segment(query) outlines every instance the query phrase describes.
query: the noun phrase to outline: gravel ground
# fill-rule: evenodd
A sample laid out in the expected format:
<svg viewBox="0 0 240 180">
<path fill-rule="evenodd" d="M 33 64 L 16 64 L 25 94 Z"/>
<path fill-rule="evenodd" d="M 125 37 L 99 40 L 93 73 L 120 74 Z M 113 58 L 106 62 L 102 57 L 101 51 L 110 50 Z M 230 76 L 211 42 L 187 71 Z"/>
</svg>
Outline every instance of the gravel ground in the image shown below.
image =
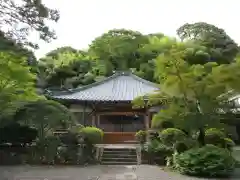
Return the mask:
<svg viewBox="0 0 240 180">
<path fill-rule="evenodd" d="M 199 178 L 188 177 L 173 173 L 162 170 L 160 167 L 147 165 L 133 166 L 104 166 L 100 165 L 84 167 L 70 166 L 29 166 L 0 166 L 0 180 L 125 180 L 122 175 L 127 174 L 130 176 L 137 178 L 137 180 L 199 180 Z M 126 180 L 134 180 L 130 178 Z M 240 179 L 239 177 L 235 179 Z"/>
</svg>

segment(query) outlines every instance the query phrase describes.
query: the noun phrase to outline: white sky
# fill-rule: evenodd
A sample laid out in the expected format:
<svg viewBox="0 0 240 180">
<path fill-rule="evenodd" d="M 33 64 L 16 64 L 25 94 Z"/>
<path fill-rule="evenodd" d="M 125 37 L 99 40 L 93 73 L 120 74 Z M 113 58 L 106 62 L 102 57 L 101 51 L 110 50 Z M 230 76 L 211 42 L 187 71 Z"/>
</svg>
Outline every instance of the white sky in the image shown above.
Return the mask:
<svg viewBox="0 0 240 180">
<path fill-rule="evenodd" d="M 113 28 L 122 28 L 140 31 L 142 34 L 161 32 L 167 35 L 175 36 L 176 32 L 176 29 L 185 23 L 190 23 L 202 21 L 212 24 L 224 29 L 236 42 L 240 44 L 240 28 L 238 20 L 240 1 L 236 0 L 155 0 L 45 0 L 44 3 L 51 7 L 59 9 L 61 17 L 58 23 L 53 25 L 53 27 L 56 31 L 58 39 L 48 44 L 40 41 L 33 35 L 30 39 L 37 41 L 41 48 L 35 52 L 38 58 L 43 56 L 48 52 L 58 47 L 67 46 L 71 46 L 77 49 L 86 49 L 94 38 Z"/>
</svg>

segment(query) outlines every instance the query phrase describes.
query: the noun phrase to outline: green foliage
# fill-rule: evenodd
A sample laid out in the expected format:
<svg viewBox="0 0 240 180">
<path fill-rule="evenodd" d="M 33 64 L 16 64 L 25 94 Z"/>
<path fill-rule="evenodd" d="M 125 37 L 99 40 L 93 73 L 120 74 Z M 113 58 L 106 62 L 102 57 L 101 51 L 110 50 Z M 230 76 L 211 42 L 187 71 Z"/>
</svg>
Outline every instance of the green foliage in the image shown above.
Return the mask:
<svg viewBox="0 0 240 180">
<path fill-rule="evenodd" d="M 55 37 L 55 32 L 47 25 L 46 21 L 52 21 L 57 22 L 59 18 L 59 14 L 57 10 L 48 8 L 47 6 L 43 4 L 41 0 L 29 1 L 21 0 L 17 2 L 9 0 L 2 0 L 0 6 L 0 12 L 1 22 L 0 24 L 2 28 L 4 24 L 9 24 L 7 33 L 8 37 L 12 38 L 18 42 L 25 45 L 29 45 L 31 47 L 38 47 L 33 43 L 28 41 L 28 36 L 30 32 L 34 30 L 39 36 L 39 38 L 48 42 Z M 19 24 L 22 24 L 21 28 L 18 27 Z M 5 30 L 6 28 L 0 29 Z"/>
<path fill-rule="evenodd" d="M 60 57 L 58 56 L 64 53 L 76 53 L 79 51 L 69 46 L 63 46 L 65 47 L 61 47 L 51 51 L 46 54 L 46 57 L 51 57 L 55 59 L 57 59 Z"/>
<path fill-rule="evenodd" d="M 37 157 L 41 159 L 37 160 L 38 161 L 45 164 L 54 164 L 57 157 L 58 147 L 59 147 L 61 142 L 59 138 L 55 136 L 49 135 L 51 136 L 47 136 L 43 139 L 39 139 L 36 143 L 36 149 L 34 149 L 34 152 L 37 153 L 38 156 Z"/>
<path fill-rule="evenodd" d="M 106 75 L 110 73 L 114 70 L 126 70 L 128 69 L 137 66 L 134 64 L 138 63 L 136 59 L 138 58 L 137 50 L 141 44 L 147 42 L 147 38 L 144 37 L 141 33 L 129 30 L 121 29 L 113 29 L 102 35 L 94 40 L 90 46 L 89 52 L 96 56 L 101 60 L 103 60 L 102 63 L 106 64 L 110 63 L 109 69 L 105 69 L 105 73 Z"/>
<path fill-rule="evenodd" d="M 84 139 L 85 141 L 86 142 L 92 144 L 97 144 L 102 142 L 104 133 L 103 132 L 101 129 L 94 127 L 85 127 L 81 129 L 80 128 L 80 133 Z"/>
<path fill-rule="evenodd" d="M 227 149 L 231 151 L 233 150 L 231 149 L 235 146 L 235 142 L 229 138 L 224 138 L 224 144 Z"/>
<path fill-rule="evenodd" d="M 84 160 L 86 156 L 87 158 L 89 154 L 78 153 L 81 152 L 82 152 L 84 148 L 83 141 L 82 143 L 81 138 L 82 138 L 79 133 L 68 131 L 67 133 L 61 134 L 59 136 L 60 139 L 62 144 L 63 144 L 59 149 L 58 154 L 59 152 L 59 159 L 60 163 L 67 164 L 81 164 Z M 91 152 L 92 151 L 88 152 L 91 153 Z"/>
<path fill-rule="evenodd" d="M 47 135 L 46 134 L 50 133 L 59 128 L 62 129 L 62 128 L 66 129 L 70 127 L 76 123 L 74 117 L 70 111 L 63 105 L 57 102 L 49 100 L 40 100 L 38 101 L 28 102 L 18 109 L 15 115 L 14 119 L 19 122 L 25 124 L 29 125 L 36 128 L 38 131 L 39 138 L 43 138 Z"/>
<path fill-rule="evenodd" d="M 173 152 L 173 148 L 165 145 L 162 143 L 157 139 L 153 139 L 148 142 L 147 141 L 147 146 L 144 147 L 144 151 L 143 156 L 144 157 L 147 159 L 150 164 L 154 164 L 165 165 L 165 161 L 166 157 L 167 157 L 171 156 Z"/>
<path fill-rule="evenodd" d="M 49 135 L 41 139 L 37 139 L 35 144 L 30 144 L 25 146 L 7 145 L 3 146 L 1 143 L 1 150 L 0 154 L 1 158 L 1 164 L 21 164 L 25 163 L 32 164 L 53 164 L 51 165 L 63 164 L 84 165 L 88 163 L 96 163 L 95 156 L 95 146 L 90 146 L 84 142 L 80 140 L 84 138 L 78 133 L 74 133 L 70 131 L 66 131 L 68 132 L 63 132 L 59 134 Z"/>
<path fill-rule="evenodd" d="M 145 105 L 145 100 L 143 96 L 140 96 L 136 98 L 132 101 L 133 108 L 137 108 L 135 109 L 139 108 L 143 108 Z"/>
<path fill-rule="evenodd" d="M 196 22 L 198 23 L 188 24 L 188 23 L 181 26 L 177 31 L 178 36 L 183 40 L 190 40 L 194 42 L 192 43 L 198 44 L 207 48 L 207 52 L 209 53 L 210 57 L 210 58 L 205 61 L 202 62 L 204 63 L 208 63 L 206 62 L 213 61 L 221 64 L 224 63 L 229 63 L 234 61 L 234 59 L 239 51 L 239 49 L 237 43 L 227 35 L 225 31 L 211 24 L 206 23 L 202 22 Z"/>
<path fill-rule="evenodd" d="M 174 146 L 174 151 L 175 149 L 177 153 L 182 153 L 189 149 L 189 148 L 186 142 L 184 141 L 179 141 L 175 143 Z"/>
<path fill-rule="evenodd" d="M 66 145 L 71 146 L 69 145 L 73 145 L 77 146 L 80 142 L 81 144 L 80 138 L 81 138 L 79 134 L 77 133 L 69 132 L 65 132 L 67 133 L 60 134 L 59 137 L 61 142 Z"/>
<path fill-rule="evenodd" d="M 37 130 L 33 128 L 31 128 L 27 126 L 21 126 L 20 124 L 16 123 L 12 123 L 0 128 L 0 144 L 10 143 L 14 145 L 18 145 L 22 144 L 25 145 L 28 143 L 30 144 L 36 139 L 37 135 Z"/>
<path fill-rule="evenodd" d="M 113 29 L 102 35 L 94 40 L 90 46 L 89 51 L 92 56 L 96 57 L 96 62 L 98 71 L 100 75 L 108 76 L 112 74 L 113 70 L 121 71 L 125 71 L 130 70 L 135 74 L 147 80 L 154 81 L 154 73 L 155 63 L 152 59 L 156 57 L 156 53 L 149 51 L 144 51 L 140 49 L 145 45 L 149 43 L 148 37 L 153 35 L 149 35 L 145 36 L 138 32 L 129 30 L 121 29 Z"/>
<path fill-rule="evenodd" d="M 235 161 L 233 157 L 231 156 L 230 152 L 222 148 L 217 147 L 213 145 L 206 145 L 206 146 L 199 148 L 194 148 L 184 152 L 178 155 L 176 155 L 175 160 L 175 168 L 181 173 L 189 175 L 198 176 L 212 177 L 229 176 L 233 171 L 235 167 Z"/>
<path fill-rule="evenodd" d="M 154 105 L 160 105 L 167 108 L 162 109 L 157 116 L 157 119 L 172 121 L 175 127 L 185 130 L 189 132 L 195 130 L 199 131 L 198 141 L 204 144 L 204 131 L 205 127 L 217 127 L 221 126 L 220 120 L 221 118 L 220 109 L 224 112 L 229 112 L 230 108 L 227 95 L 226 97 L 220 96 L 233 88 L 237 93 L 240 89 L 238 82 L 239 76 L 239 62 L 237 61 L 230 64 L 225 64 L 219 65 L 216 63 L 211 62 L 198 64 L 192 63 L 197 61 L 198 57 L 189 53 L 189 47 L 198 48 L 202 47 L 194 47 L 193 43 L 183 42 L 179 42 L 174 39 L 164 37 L 162 38 L 152 37 L 149 48 L 155 48 L 161 50 L 155 62 L 156 66 L 156 77 L 161 84 L 161 90 L 157 92 L 150 98 L 149 102 L 154 102 Z M 202 51 L 208 50 L 203 47 Z M 189 60 L 192 58 L 191 63 Z"/>
<path fill-rule="evenodd" d="M 95 82 L 95 75 L 91 73 L 94 62 L 95 63 L 93 59 L 85 52 L 81 52 L 70 48 L 71 47 L 63 47 L 49 53 L 46 57 L 40 59 L 39 66 L 38 64 L 39 70 L 39 75 L 45 87 L 50 88 L 75 88 L 79 86 L 84 85 Z"/>
<path fill-rule="evenodd" d="M 211 144 L 222 147 L 224 143 L 224 139 L 226 136 L 221 130 L 214 128 L 209 128 L 211 129 L 207 129 L 205 133 L 205 140 L 206 144 Z"/>
<path fill-rule="evenodd" d="M 137 132 L 136 132 L 135 136 L 136 140 L 142 144 L 146 141 L 147 132 L 142 130 L 141 130 Z"/>
<path fill-rule="evenodd" d="M 0 51 L 3 53 L 11 54 L 11 56 L 17 58 L 21 58 L 19 59 L 26 61 L 23 63 L 27 63 L 30 67 L 31 65 L 31 73 L 34 69 L 36 71 L 37 60 L 33 52 L 25 47 L 23 45 L 16 42 L 12 39 L 8 37 L 7 37 L 5 33 L 0 31 Z"/>
<path fill-rule="evenodd" d="M 165 145 L 158 140 L 155 139 L 151 141 L 146 145 L 148 145 L 146 149 L 147 152 L 153 154 L 161 156 L 161 155 L 166 156 L 170 154 L 172 154 L 173 150 L 172 148 Z"/>
<path fill-rule="evenodd" d="M 174 128 L 167 128 L 160 132 L 160 138 L 163 144 L 165 144 L 165 145 L 173 147 L 175 143 L 179 141 L 183 141 L 187 137 L 185 133 L 182 130 Z"/>
<path fill-rule="evenodd" d="M 0 60 L 1 58 L 0 67 L 0 108 L 1 113 L 0 122 L 3 117 L 3 116 L 7 116 L 12 114 L 15 112 L 17 105 L 15 104 L 22 101 L 35 100 L 39 98 L 36 93 L 35 84 L 35 77 L 30 71 L 30 69 L 25 60 L 10 53 L 4 52 L 0 52 Z"/>
<path fill-rule="evenodd" d="M 174 127 L 174 123 L 170 120 L 172 119 L 164 119 L 163 115 L 162 110 L 161 111 L 153 116 L 152 123 L 151 125 L 153 129 L 160 129 L 162 130 L 168 128 L 172 128 Z"/>
</svg>

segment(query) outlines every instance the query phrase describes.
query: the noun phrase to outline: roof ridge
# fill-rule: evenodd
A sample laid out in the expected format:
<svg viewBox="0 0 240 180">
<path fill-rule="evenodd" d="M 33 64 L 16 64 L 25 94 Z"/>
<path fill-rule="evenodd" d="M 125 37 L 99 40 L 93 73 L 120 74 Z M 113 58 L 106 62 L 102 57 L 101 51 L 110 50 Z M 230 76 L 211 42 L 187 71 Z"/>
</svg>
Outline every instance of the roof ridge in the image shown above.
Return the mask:
<svg viewBox="0 0 240 180">
<path fill-rule="evenodd" d="M 108 81 L 122 75 L 123 74 L 117 73 L 116 73 L 112 75 L 108 77 L 107 77 L 104 79 L 90 84 L 80 87 L 73 89 L 69 90 L 72 92 L 75 92 L 79 90 L 83 90 L 96 86 Z"/>
<path fill-rule="evenodd" d="M 135 79 L 142 82 L 143 83 L 150 85 L 150 86 L 159 87 L 159 84 L 157 84 L 142 78 L 132 73 L 128 74 Z"/>
<path fill-rule="evenodd" d="M 136 80 L 149 85 L 154 87 L 159 88 L 159 85 L 155 83 L 151 82 L 140 77 L 139 77 L 131 72 L 127 71 L 118 71 L 116 72 L 112 75 L 104 79 L 97 82 L 80 87 L 63 91 L 55 93 L 57 94 L 55 95 L 60 95 L 76 93 L 76 92 L 81 91 L 92 88 L 93 87 L 100 85 L 111 80 L 121 76 L 129 76 Z"/>
</svg>

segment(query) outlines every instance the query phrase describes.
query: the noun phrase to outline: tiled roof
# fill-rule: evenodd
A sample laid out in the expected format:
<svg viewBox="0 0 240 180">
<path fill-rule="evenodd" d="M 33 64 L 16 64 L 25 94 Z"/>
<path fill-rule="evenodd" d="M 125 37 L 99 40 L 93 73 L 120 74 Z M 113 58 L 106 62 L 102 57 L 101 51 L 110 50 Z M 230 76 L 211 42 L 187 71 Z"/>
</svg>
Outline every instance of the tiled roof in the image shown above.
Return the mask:
<svg viewBox="0 0 240 180">
<path fill-rule="evenodd" d="M 65 92 L 61 92 L 56 94 L 53 93 L 51 96 L 55 99 L 69 100 L 90 101 L 131 101 L 136 98 L 153 92 L 159 89 L 158 85 L 143 79 L 131 73 L 127 72 L 119 72 L 107 78 L 102 81 L 98 82 L 79 88 L 74 89 L 70 91 Z"/>
</svg>

